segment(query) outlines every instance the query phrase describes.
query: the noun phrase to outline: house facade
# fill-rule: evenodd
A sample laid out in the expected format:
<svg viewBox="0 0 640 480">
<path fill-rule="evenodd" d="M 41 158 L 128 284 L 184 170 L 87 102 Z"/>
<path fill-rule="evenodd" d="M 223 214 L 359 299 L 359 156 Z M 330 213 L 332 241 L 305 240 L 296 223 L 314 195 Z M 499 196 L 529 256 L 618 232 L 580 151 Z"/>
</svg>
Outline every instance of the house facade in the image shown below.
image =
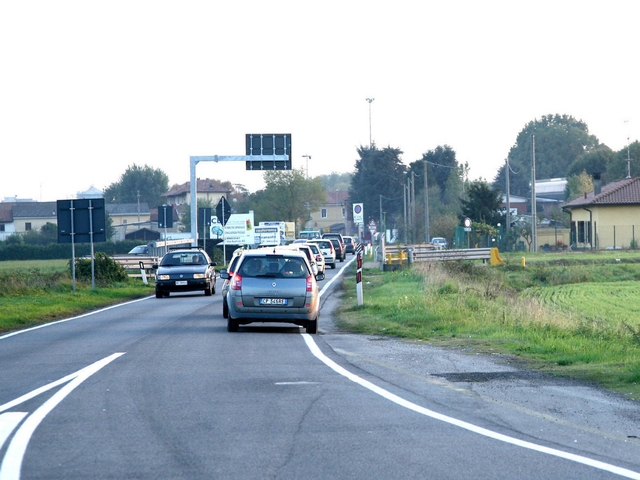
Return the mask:
<svg viewBox="0 0 640 480">
<path fill-rule="evenodd" d="M 111 217 L 114 234 L 111 240 L 118 241 L 125 240 L 128 233 L 144 228 L 151 228 L 151 215 L 147 203 L 143 202 L 139 203 L 119 204 L 105 204 L 105 211 Z M 153 226 L 157 229 L 157 221 Z"/>
<path fill-rule="evenodd" d="M 598 249 L 617 249 L 638 248 L 640 237 L 640 177 L 634 177 L 612 182 L 601 187 L 598 180 L 594 181 L 595 187 L 594 191 L 572 200 L 563 205 L 563 210 L 571 215 L 571 243 L 575 248 Z"/>
<path fill-rule="evenodd" d="M 350 223 L 348 217 L 349 209 L 347 204 L 348 198 L 348 191 L 330 191 L 326 193 L 326 200 L 324 204 L 321 204 L 318 210 L 311 212 L 308 220 L 305 226 L 305 230 L 319 230 L 323 232 L 334 232 L 348 235 L 350 231 Z"/>
<path fill-rule="evenodd" d="M 12 204 L 11 210 L 11 224 L 9 228 L 13 233 L 24 233 L 30 231 L 34 231 L 39 232 L 43 226 L 48 223 L 57 224 L 57 202 L 19 202 Z"/>
<path fill-rule="evenodd" d="M 197 179 L 196 184 L 196 195 L 198 200 L 210 201 L 212 206 L 215 207 L 223 196 L 229 197 L 231 193 L 229 189 L 210 179 Z M 178 205 L 191 204 L 190 181 L 179 185 L 174 185 L 162 196 L 166 198 L 167 205 Z"/>
</svg>

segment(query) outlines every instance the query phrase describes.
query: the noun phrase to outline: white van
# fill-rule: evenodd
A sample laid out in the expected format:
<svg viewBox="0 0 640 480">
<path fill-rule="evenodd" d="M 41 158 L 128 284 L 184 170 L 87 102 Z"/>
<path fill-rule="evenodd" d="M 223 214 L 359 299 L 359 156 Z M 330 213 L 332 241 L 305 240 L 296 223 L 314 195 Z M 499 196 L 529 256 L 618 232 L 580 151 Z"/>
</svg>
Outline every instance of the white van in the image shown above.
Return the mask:
<svg viewBox="0 0 640 480">
<path fill-rule="evenodd" d="M 308 230 L 304 231 L 301 231 L 298 236 L 299 239 L 303 239 L 308 240 L 312 239 L 321 238 L 321 232 L 316 230 Z"/>
</svg>

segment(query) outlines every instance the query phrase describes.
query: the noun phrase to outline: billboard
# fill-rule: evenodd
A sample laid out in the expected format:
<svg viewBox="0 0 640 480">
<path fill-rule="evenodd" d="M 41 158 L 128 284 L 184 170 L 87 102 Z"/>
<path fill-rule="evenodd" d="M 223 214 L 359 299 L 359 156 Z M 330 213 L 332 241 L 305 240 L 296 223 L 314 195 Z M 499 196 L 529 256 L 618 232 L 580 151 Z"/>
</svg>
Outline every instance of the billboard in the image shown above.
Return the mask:
<svg viewBox="0 0 640 480">
<path fill-rule="evenodd" d="M 223 235 L 223 240 L 225 244 L 236 245 L 251 245 L 255 243 L 255 238 L 254 219 L 253 212 L 246 214 L 231 214 L 224 228 Z"/>
<path fill-rule="evenodd" d="M 276 246 L 281 244 L 280 237 L 280 231 L 278 227 L 266 226 L 256 226 L 255 229 L 255 244 L 262 246 Z"/>
</svg>

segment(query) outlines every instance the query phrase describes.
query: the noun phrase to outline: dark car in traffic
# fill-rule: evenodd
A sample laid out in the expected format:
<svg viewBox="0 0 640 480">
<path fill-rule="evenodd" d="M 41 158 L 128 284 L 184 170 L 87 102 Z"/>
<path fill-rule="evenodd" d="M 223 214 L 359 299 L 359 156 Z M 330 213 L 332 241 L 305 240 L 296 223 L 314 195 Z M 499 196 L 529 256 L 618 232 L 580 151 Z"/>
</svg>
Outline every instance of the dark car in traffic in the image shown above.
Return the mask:
<svg viewBox="0 0 640 480">
<path fill-rule="evenodd" d="M 332 237 L 324 238 L 322 240 L 327 240 L 332 243 L 335 251 L 335 256 L 336 260 L 343 262 L 346 257 L 346 253 L 344 244 L 340 242 L 340 240 L 336 238 Z"/>
<path fill-rule="evenodd" d="M 346 253 L 350 253 L 355 256 L 357 245 L 357 243 L 354 237 L 350 236 L 343 236 L 343 237 L 345 244 L 346 249 Z"/>
<path fill-rule="evenodd" d="M 329 233 L 324 233 L 322 236 L 323 239 L 331 240 L 334 245 L 334 248 L 336 252 L 336 259 L 339 259 L 342 263 L 346 257 L 346 247 L 344 239 L 342 235 L 343 234 L 331 232 Z M 337 244 L 333 241 L 336 240 Z"/>
<path fill-rule="evenodd" d="M 215 293 L 216 274 L 215 269 L 216 263 L 212 261 L 206 252 L 200 248 L 192 247 L 173 250 L 165 254 L 159 264 L 155 264 L 151 267 L 156 270 L 156 279 L 155 288 L 156 298 L 168 297 L 173 292 L 204 291 L 205 295 L 209 296 Z"/>
</svg>

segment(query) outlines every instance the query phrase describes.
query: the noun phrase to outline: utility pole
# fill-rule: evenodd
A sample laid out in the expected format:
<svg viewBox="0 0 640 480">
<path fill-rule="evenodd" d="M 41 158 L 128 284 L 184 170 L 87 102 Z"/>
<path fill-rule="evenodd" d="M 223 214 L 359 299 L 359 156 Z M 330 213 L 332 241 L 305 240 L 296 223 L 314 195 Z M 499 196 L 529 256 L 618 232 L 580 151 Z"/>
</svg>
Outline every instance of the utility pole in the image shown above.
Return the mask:
<svg viewBox="0 0 640 480">
<path fill-rule="evenodd" d="M 429 233 L 429 213 L 428 190 L 427 167 L 427 162 L 425 159 L 424 164 L 424 203 L 425 207 L 424 208 L 425 212 L 424 213 L 425 235 L 425 243 L 429 243 L 430 236 Z"/>
<path fill-rule="evenodd" d="M 311 158 L 312 158 L 311 155 L 302 155 L 303 158 L 306 158 L 306 177 L 308 180 L 309 176 L 309 163 L 308 163 Z"/>
<path fill-rule="evenodd" d="M 536 179 L 536 169 L 535 146 L 535 134 L 531 134 L 532 142 L 532 156 L 531 189 L 532 194 L 531 199 L 532 207 L 531 223 L 532 245 L 532 249 L 531 251 L 535 253 L 537 250 L 536 244 L 537 240 L 537 215 L 536 192 L 535 177 Z"/>
<path fill-rule="evenodd" d="M 510 172 L 509 157 L 505 161 L 505 166 L 506 188 L 506 218 L 505 235 L 508 239 L 508 237 L 510 226 Z"/>
<path fill-rule="evenodd" d="M 628 133 L 627 142 L 627 151 L 628 155 L 627 156 L 627 177 L 625 178 L 631 178 L 630 169 L 630 136 Z M 625 119 L 625 123 L 628 123 L 627 119 L 626 121 Z"/>
<path fill-rule="evenodd" d="M 404 207 L 404 243 L 407 244 L 408 242 L 407 232 L 408 228 L 407 221 L 407 185 L 403 185 Z"/>
</svg>

